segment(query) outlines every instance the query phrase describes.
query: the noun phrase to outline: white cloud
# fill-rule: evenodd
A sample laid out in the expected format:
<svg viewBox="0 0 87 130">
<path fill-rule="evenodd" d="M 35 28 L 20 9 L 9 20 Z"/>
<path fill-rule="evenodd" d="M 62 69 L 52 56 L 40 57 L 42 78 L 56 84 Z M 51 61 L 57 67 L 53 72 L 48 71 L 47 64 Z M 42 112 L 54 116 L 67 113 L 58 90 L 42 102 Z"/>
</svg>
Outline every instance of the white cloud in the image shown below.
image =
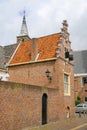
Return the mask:
<svg viewBox="0 0 87 130">
<path fill-rule="evenodd" d="M 73 49 L 87 49 L 86 42 L 87 44 L 87 37 L 86 39 L 87 31 L 86 32 L 87 24 L 87 19 L 86 15 L 87 9 L 87 0 L 43 0 L 45 1 L 37 0 L 0 0 L 0 45 L 12 44 L 16 42 L 16 37 L 20 32 L 22 20 L 22 14 L 19 12 L 22 12 L 25 8 L 26 12 L 26 15 L 27 23 L 29 31 L 29 35 L 32 37 L 38 37 L 44 35 L 48 35 L 51 33 L 55 33 L 60 31 L 62 21 L 65 19 L 68 21 L 69 25 L 69 29 L 71 37 L 70 36 L 71 40 Z"/>
<path fill-rule="evenodd" d="M 37 14 L 44 19 L 48 18 L 50 11 L 50 7 L 48 5 L 44 5 L 44 7 L 43 7 L 39 10 L 38 10 Z"/>
</svg>

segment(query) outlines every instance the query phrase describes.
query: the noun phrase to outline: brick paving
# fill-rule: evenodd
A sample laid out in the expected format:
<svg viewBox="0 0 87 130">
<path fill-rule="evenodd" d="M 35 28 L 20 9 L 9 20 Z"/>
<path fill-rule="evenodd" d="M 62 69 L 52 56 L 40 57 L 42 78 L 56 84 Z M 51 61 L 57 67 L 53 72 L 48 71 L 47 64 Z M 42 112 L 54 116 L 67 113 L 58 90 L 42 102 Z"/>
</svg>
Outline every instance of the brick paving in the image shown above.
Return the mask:
<svg viewBox="0 0 87 130">
<path fill-rule="evenodd" d="M 35 128 L 30 129 L 28 128 L 22 129 L 25 130 L 72 130 L 73 128 L 81 125 L 87 123 L 87 115 L 83 115 L 83 113 L 80 118 L 79 115 L 77 115 L 73 118 L 70 118 L 65 120 L 52 123 L 46 124 L 48 125 L 39 126 Z"/>
</svg>

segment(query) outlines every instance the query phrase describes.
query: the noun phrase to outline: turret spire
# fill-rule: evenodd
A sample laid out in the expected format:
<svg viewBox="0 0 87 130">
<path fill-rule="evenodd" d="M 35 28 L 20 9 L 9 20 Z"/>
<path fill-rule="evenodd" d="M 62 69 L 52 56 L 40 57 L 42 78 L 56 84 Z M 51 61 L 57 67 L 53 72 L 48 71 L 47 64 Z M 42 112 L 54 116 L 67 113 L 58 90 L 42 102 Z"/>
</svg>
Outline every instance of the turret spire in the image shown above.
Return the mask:
<svg viewBox="0 0 87 130">
<path fill-rule="evenodd" d="M 25 10 L 24 13 L 22 24 L 21 30 L 20 34 L 21 36 L 28 35 L 28 31 L 26 21 L 25 14 Z"/>
</svg>

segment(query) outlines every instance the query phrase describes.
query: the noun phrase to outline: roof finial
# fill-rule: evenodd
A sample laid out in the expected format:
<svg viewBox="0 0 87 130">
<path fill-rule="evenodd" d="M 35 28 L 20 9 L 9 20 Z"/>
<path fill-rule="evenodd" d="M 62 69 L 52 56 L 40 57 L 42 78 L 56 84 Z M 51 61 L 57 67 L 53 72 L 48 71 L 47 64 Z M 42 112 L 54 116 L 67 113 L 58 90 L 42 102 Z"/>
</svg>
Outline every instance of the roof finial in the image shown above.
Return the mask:
<svg viewBox="0 0 87 130">
<path fill-rule="evenodd" d="M 65 41 L 69 41 L 69 36 L 68 29 L 68 25 L 67 20 L 63 20 L 63 24 L 62 22 L 63 26 L 61 29 L 61 32 L 62 36 L 67 40 Z"/>
<path fill-rule="evenodd" d="M 25 13 L 26 13 L 24 9 L 24 15 L 25 17 Z"/>
<path fill-rule="evenodd" d="M 26 22 L 25 13 L 25 9 L 23 12 L 24 14 L 22 24 L 20 35 L 28 35 L 28 31 Z"/>
</svg>

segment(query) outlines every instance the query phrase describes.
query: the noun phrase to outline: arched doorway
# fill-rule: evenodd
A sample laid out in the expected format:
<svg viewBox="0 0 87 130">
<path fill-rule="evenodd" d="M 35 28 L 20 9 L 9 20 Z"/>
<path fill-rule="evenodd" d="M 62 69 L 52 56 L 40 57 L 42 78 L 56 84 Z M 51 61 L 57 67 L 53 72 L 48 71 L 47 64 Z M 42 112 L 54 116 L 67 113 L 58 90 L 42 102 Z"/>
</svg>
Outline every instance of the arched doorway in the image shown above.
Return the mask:
<svg viewBox="0 0 87 130">
<path fill-rule="evenodd" d="M 66 109 L 67 109 L 67 118 L 70 118 L 70 107 L 68 105 Z"/>
<path fill-rule="evenodd" d="M 47 122 L 47 94 L 44 93 L 42 97 L 42 124 L 46 124 Z"/>
</svg>

